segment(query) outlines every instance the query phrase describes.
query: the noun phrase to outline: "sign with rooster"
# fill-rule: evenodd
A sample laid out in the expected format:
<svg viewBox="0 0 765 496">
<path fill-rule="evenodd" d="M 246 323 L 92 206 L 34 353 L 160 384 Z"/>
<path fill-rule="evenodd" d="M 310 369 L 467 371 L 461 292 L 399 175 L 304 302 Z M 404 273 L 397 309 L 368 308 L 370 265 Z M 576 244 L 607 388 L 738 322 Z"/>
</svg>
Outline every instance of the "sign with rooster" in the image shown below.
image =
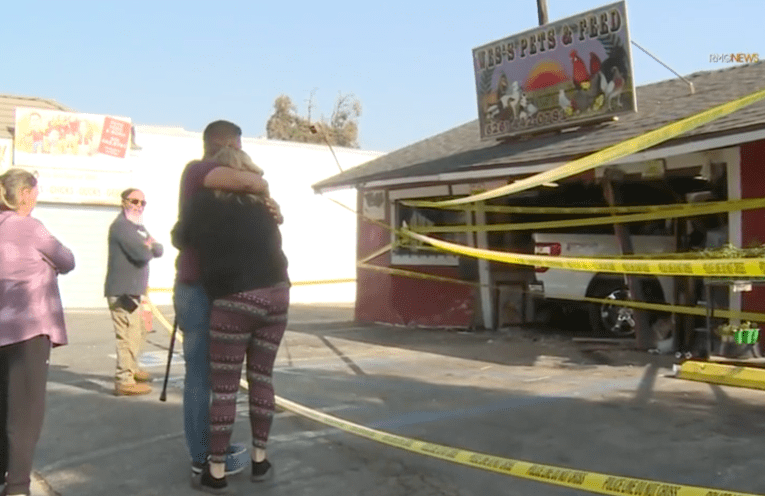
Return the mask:
<svg viewBox="0 0 765 496">
<path fill-rule="evenodd" d="M 625 1 L 621 1 L 542 26 L 474 49 L 473 54 L 481 139 L 493 139 L 579 125 L 586 122 L 601 121 L 618 114 L 637 111 L 632 68 Z"/>
</svg>

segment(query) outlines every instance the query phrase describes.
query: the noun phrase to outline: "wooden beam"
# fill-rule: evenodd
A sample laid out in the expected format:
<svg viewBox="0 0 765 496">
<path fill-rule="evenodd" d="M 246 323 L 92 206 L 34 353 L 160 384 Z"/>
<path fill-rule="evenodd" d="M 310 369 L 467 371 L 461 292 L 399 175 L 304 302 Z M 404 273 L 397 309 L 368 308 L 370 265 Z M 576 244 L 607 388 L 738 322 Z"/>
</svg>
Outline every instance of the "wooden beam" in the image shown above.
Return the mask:
<svg viewBox="0 0 765 496">
<path fill-rule="evenodd" d="M 654 339 L 651 333 L 647 312 L 641 311 L 634 311 L 636 344 L 639 349 L 648 350 L 655 346 Z M 607 168 L 603 178 L 603 191 L 609 206 L 617 206 L 620 202 L 620 196 L 618 188 L 614 185 L 623 173 L 613 168 Z M 614 229 L 618 244 L 622 255 L 634 254 L 633 244 L 627 227 L 622 224 L 614 224 Z M 626 275 L 626 281 L 629 293 L 634 301 L 646 301 L 641 282 L 635 275 Z"/>
</svg>

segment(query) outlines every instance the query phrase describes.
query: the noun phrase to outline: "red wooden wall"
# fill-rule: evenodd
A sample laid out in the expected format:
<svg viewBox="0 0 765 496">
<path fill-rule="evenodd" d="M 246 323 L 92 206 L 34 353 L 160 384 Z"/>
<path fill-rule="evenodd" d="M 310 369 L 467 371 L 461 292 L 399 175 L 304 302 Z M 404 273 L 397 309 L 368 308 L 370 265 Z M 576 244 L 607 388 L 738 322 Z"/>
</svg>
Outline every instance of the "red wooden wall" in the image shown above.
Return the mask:
<svg viewBox="0 0 765 496">
<path fill-rule="evenodd" d="M 757 198 L 765 196 L 765 140 L 741 145 L 741 198 Z M 747 247 L 754 243 L 758 245 L 765 243 L 765 209 L 742 211 L 742 246 Z M 761 312 L 765 313 L 765 286 L 754 286 L 751 292 L 743 292 L 743 310 L 748 311 Z"/>
<path fill-rule="evenodd" d="M 361 268 L 357 268 L 357 285 L 355 315 L 355 320 L 359 322 L 382 322 L 401 325 L 466 328 L 472 325 L 474 313 L 474 291 L 471 286 L 393 275 Z M 359 217 L 357 233 L 357 259 L 362 259 L 390 243 L 391 238 L 390 231 Z M 459 279 L 458 267 L 424 266 L 395 266 L 394 268 Z M 368 264 L 388 267 L 390 263 L 390 251 L 368 262 Z M 359 212 L 363 211 L 362 199 L 363 191 L 359 190 L 357 207 Z"/>
</svg>

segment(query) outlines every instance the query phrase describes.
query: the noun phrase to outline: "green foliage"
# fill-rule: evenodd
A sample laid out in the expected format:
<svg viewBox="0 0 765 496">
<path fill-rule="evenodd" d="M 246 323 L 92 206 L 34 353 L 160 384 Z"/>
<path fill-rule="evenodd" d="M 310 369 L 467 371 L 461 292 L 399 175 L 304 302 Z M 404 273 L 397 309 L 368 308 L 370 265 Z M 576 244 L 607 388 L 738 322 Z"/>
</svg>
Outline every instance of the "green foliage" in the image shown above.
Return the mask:
<svg viewBox="0 0 765 496">
<path fill-rule="evenodd" d="M 755 246 L 747 248 L 739 248 L 729 243 L 718 249 L 708 249 L 698 252 L 699 258 L 759 258 L 765 256 L 765 245 Z"/>
<path fill-rule="evenodd" d="M 731 336 L 742 330 L 752 330 L 759 329 L 759 326 L 755 323 L 749 321 L 745 321 L 740 325 L 737 326 L 730 323 L 723 324 L 719 326 L 715 329 L 716 333 L 720 336 Z"/>
<path fill-rule="evenodd" d="M 673 259 L 727 259 L 750 258 L 761 258 L 765 257 L 765 245 L 758 242 L 754 242 L 745 248 L 739 248 L 732 244 L 728 243 L 719 248 L 696 250 L 680 253 L 669 253 L 658 256 L 654 254 L 641 255 L 617 257 L 626 259 L 633 258 L 650 258 Z"/>
<path fill-rule="evenodd" d="M 322 116 L 320 120 L 312 122 L 310 116 L 310 101 L 309 105 L 309 117 L 302 117 L 297 114 L 296 108 L 289 97 L 283 94 L 277 97 L 274 103 L 274 113 L 266 123 L 267 137 L 270 139 L 309 143 L 329 143 L 330 145 L 351 148 L 358 148 L 358 118 L 361 114 L 361 103 L 352 95 L 344 95 L 340 94 L 337 100 L 331 116 L 328 120 Z"/>
</svg>

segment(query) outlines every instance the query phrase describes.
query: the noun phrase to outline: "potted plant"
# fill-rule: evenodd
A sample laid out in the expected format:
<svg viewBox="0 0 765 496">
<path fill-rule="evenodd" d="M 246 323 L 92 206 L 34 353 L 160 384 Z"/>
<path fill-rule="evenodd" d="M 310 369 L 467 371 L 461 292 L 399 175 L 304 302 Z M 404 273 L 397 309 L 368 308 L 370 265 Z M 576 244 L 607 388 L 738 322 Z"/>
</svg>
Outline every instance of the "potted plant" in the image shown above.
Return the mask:
<svg viewBox="0 0 765 496">
<path fill-rule="evenodd" d="M 738 344 L 753 344 L 758 342 L 759 334 L 759 329 L 756 323 L 746 321 L 739 325 L 727 324 L 720 325 L 716 330 L 717 334 L 721 337 L 724 342 L 734 342 Z"/>
</svg>

